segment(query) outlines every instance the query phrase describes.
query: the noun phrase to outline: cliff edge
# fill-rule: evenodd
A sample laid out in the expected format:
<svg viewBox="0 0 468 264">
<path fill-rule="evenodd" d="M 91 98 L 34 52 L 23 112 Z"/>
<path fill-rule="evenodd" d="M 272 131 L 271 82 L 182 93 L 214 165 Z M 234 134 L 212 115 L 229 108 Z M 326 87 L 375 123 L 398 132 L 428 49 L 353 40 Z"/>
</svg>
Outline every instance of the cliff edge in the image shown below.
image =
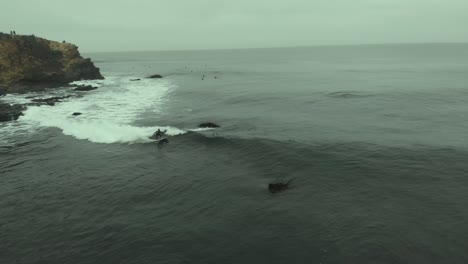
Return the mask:
<svg viewBox="0 0 468 264">
<path fill-rule="evenodd" d="M 77 46 L 69 43 L 62 43 L 33 36 L 19 35 L 13 35 L 0 33 L 0 93 L 17 93 L 42 90 L 42 89 L 60 86 L 74 81 L 81 80 L 104 79 L 99 70 L 90 59 L 84 59 L 80 54 Z"/>
</svg>

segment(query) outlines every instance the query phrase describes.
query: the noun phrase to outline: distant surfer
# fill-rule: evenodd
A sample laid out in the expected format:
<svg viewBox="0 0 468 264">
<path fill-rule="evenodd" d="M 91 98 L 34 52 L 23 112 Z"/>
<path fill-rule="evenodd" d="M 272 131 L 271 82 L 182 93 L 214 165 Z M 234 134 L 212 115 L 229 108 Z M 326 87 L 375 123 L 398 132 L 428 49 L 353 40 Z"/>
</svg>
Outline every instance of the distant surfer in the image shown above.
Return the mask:
<svg viewBox="0 0 468 264">
<path fill-rule="evenodd" d="M 271 193 L 275 193 L 283 191 L 289 188 L 290 183 L 295 179 L 292 179 L 285 183 L 281 182 L 273 183 L 270 183 L 268 186 L 268 188 Z"/>
<path fill-rule="evenodd" d="M 161 131 L 159 128 L 156 132 L 155 131 L 151 137 L 153 139 L 160 139 L 167 131 L 168 130 Z"/>
</svg>

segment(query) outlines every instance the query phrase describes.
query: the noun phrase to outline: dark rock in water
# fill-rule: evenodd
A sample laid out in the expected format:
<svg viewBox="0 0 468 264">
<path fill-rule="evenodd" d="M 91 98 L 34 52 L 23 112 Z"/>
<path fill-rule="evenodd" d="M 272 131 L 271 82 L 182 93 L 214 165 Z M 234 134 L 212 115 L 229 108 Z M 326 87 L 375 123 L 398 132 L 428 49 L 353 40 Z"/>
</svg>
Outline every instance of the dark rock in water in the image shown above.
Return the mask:
<svg viewBox="0 0 468 264">
<path fill-rule="evenodd" d="M 60 100 L 71 97 L 70 94 L 69 96 L 53 97 L 40 99 L 36 99 L 30 100 L 35 103 L 32 105 L 45 105 L 54 106 L 56 102 L 57 103 L 62 101 Z"/>
<path fill-rule="evenodd" d="M 157 74 L 153 75 L 152 75 L 147 78 L 163 78 L 161 75 Z"/>
<path fill-rule="evenodd" d="M 23 114 L 22 112 L 27 108 L 21 105 L 12 105 L 4 103 L 0 103 L 0 122 L 4 122 L 16 120 Z"/>
<path fill-rule="evenodd" d="M 203 123 L 199 125 L 199 128 L 219 128 L 220 126 L 216 124 L 212 123 L 208 122 L 210 123 Z"/>
<path fill-rule="evenodd" d="M 1 90 L 0 91 L 0 97 L 7 95 L 6 94 L 6 93 Z"/>
<path fill-rule="evenodd" d="M 75 112 L 71 115 L 76 116 L 82 115 L 83 114 L 79 112 Z"/>
<path fill-rule="evenodd" d="M 270 183 L 268 186 L 268 188 L 271 193 L 275 193 L 283 191 L 289 188 L 289 184 L 293 181 L 291 180 L 285 183 L 281 182 L 274 183 Z"/>
<path fill-rule="evenodd" d="M 90 59 L 84 59 L 80 54 L 77 46 L 69 43 L 63 43 L 40 38 L 33 35 L 29 36 L 23 35 L 12 35 L 0 33 L 0 90 L 3 88 L 6 93 L 21 93 L 33 91 L 40 91 L 49 88 L 60 87 L 71 82 L 81 80 L 104 79 L 97 68 L 93 64 Z"/>
<path fill-rule="evenodd" d="M 130 81 L 140 81 L 142 79 L 130 79 Z"/>
<path fill-rule="evenodd" d="M 89 91 L 98 89 L 98 87 L 96 87 L 89 85 L 81 85 L 77 87 L 73 90 L 80 91 Z"/>
</svg>

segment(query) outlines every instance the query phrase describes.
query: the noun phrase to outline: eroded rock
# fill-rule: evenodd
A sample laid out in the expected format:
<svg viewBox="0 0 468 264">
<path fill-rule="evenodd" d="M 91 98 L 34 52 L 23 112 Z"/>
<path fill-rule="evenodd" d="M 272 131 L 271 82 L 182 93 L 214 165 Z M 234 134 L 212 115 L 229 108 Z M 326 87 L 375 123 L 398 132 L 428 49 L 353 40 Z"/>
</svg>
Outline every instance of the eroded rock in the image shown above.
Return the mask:
<svg viewBox="0 0 468 264">
<path fill-rule="evenodd" d="M 45 98 L 35 99 L 30 100 L 35 104 L 33 105 L 45 105 L 54 106 L 56 103 L 61 102 L 62 99 L 70 98 L 72 96 L 70 95 L 66 96 L 56 97 Z"/>
<path fill-rule="evenodd" d="M 209 122 L 207 123 L 203 123 L 199 125 L 199 128 L 219 128 L 220 126 L 214 123 Z"/>
<path fill-rule="evenodd" d="M 5 103 L 0 103 L 0 122 L 4 122 L 17 120 L 23 113 L 22 112 L 27 108 L 21 105 L 12 105 Z"/>
<path fill-rule="evenodd" d="M 152 75 L 147 78 L 163 78 L 161 75 L 157 74 L 153 75 Z"/>
<path fill-rule="evenodd" d="M 77 87 L 73 90 L 80 91 L 90 91 L 98 89 L 98 87 L 95 87 L 91 85 L 81 85 Z"/>
<path fill-rule="evenodd" d="M 80 54 L 77 46 L 69 43 L 62 43 L 33 36 L 17 35 L 12 35 L 0 33 L 0 89 L 7 93 L 20 93 L 34 91 L 38 91 L 48 88 L 60 87 L 74 81 L 83 80 L 104 79 L 97 68 L 93 64 L 90 59 L 84 59 Z"/>
</svg>

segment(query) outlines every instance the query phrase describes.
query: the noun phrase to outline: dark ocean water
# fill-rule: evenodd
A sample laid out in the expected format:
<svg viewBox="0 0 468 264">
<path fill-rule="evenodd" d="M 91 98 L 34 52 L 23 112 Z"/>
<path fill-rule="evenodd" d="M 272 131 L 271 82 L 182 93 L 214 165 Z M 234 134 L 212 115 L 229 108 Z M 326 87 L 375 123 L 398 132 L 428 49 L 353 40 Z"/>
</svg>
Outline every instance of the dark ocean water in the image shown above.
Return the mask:
<svg viewBox="0 0 468 264">
<path fill-rule="evenodd" d="M 0 125 L 0 263 L 95 264 L 136 263 L 468 263 L 468 45 L 435 45 L 393 45 L 244 50 L 155 52 L 88 54 L 100 68 L 107 80 L 88 82 L 101 87 L 78 98 L 70 98 L 54 106 L 30 107 L 19 121 Z M 170 143 L 159 149 L 146 138 L 157 128 L 167 129 Z M 294 180 L 285 192 L 272 194 L 267 191 L 268 182 Z M 31 95 L 9 95 L 0 99 L 9 102 L 29 102 Z M 201 122 L 215 122 L 223 127 L 213 130 L 196 130 Z M 68 88 L 49 91 L 39 96 L 78 94 Z M 165 79 L 143 79 L 154 73 L 162 74 Z M 71 117 L 72 112 L 82 112 L 83 116 Z"/>
</svg>

